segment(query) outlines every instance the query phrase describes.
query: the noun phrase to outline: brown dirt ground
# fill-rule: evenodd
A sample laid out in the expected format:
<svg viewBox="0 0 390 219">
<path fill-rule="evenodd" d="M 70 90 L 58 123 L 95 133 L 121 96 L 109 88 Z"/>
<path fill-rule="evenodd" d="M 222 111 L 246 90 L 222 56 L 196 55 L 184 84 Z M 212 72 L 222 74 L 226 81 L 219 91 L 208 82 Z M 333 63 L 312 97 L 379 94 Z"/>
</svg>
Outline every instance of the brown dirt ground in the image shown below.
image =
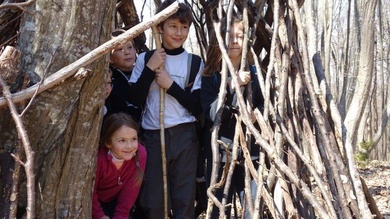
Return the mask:
<svg viewBox="0 0 390 219">
<path fill-rule="evenodd" d="M 370 192 L 376 202 L 378 208 L 382 215 L 384 219 L 390 219 L 390 162 L 372 161 L 370 163 L 359 169 L 361 176 L 365 181 Z"/>
<path fill-rule="evenodd" d="M 371 162 L 358 169 L 361 175 L 361 176 L 365 181 L 369 190 L 375 201 L 378 208 L 382 215 L 384 219 L 390 219 L 390 162 L 375 161 L 371 161 Z M 198 217 L 198 219 L 204 219 L 206 214 L 203 214 Z"/>
</svg>

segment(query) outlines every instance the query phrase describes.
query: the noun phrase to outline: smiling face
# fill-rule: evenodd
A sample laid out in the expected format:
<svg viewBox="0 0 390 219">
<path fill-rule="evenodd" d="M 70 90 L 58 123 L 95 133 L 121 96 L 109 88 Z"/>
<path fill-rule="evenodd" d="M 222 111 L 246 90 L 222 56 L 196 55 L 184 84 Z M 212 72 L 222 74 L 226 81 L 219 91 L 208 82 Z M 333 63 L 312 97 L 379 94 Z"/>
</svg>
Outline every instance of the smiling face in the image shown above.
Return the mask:
<svg viewBox="0 0 390 219">
<path fill-rule="evenodd" d="M 112 151 L 112 153 L 116 158 L 126 160 L 124 161 L 129 160 L 133 158 L 138 148 L 138 140 L 137 131 L 134 129 L 124 125 L 114 132 L 111 138 L 105 145 L 108 148 Z"/>
<path fill-rule="evenodd" d="M 118 47 L 114 50 L 110 56 L 110 64 L 111 64 L 116 68 L 123 71 L 131 71 L 133 68 L 135 62 L 136 56 L 136 52 L 132 42 L 129 42 L 125 44 Z"/>
<path fill-rule="evenodd" d="M 242 52 L 242 47 L 244 36 L 243 27 L 241 22 L 235 22 L 232 27 L 230 31 L 229 44 L 229 49 L 228 54 L 231 60 L 234 62 L 234 60 L 240 61 Z"/>
<path fill-rule="evenodd" d="M 175 18 L 171 19 L 167 19 L 162 26 L 163 27 L 159 27 L 160 32 L 162 35 L 162 42 L 165 48 L 170 50 L 180 48 L 184 43 L 187 38 L 189 31 L 190 26 L 188 22 L 184 23 L 181 23 L 179 19 Z"/>
</svg>

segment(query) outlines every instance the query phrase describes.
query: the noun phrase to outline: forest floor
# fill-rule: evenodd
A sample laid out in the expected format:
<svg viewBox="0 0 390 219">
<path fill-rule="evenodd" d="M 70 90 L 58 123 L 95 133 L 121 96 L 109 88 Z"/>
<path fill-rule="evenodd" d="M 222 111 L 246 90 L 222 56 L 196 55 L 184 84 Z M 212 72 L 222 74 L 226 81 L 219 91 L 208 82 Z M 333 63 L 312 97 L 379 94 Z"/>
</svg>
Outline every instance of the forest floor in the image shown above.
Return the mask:
<svg viewBox="0 0 390 219">
<path fill-rule="evenodd" d="M 375 201 L 379 211 L 380 211 L 384 219 L 390 219 L 390 162 L 372 161 L 363 167 L 359 168 L 359 172 L 361 176 L 365 181 L 370 192 Z M 206 218 L 204 213 L 197 218 L 202 219 Z"/>
<path fill-rule="evenodd" d="M 361 176 L 365 181 L 369 190 L 375 201 L 379 210 L 381 213 L 384 219 L 390 219 L 390 162 L 371 161 L 370 163 L 359 169 Z"/>
</svg>

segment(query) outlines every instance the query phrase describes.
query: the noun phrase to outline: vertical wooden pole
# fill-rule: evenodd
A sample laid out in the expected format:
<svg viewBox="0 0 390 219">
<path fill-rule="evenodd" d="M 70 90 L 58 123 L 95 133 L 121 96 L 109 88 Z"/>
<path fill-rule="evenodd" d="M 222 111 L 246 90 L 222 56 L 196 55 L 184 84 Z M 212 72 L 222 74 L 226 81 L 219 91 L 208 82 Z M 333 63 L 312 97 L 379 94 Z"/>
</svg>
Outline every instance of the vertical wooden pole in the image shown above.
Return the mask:
<svg viewBox="0 0 390 219">
<path fill-rule="evenodd" d="M 162 164 L 163 181 L 164 195 L 164 219 L 168 219 L 168 188 L 167 183 L 168 185 L 167 178 L 166 160 L 165 141 L 165 135 L 164 120 L 165 98 L 165 91 L 161 86 L 159 91 L 160 95 L 160 110 L 159 112 L 160 130 L 161 152 Z M 161 48 L 161 43 L 160 34 L 157 27 L 153 25 L 152 29 L 154 38 L 156 43 L 156 47 L 157 49 Z M 163 65 L 158 68 L 163 68 L 164 66 Z"/>
</svg>

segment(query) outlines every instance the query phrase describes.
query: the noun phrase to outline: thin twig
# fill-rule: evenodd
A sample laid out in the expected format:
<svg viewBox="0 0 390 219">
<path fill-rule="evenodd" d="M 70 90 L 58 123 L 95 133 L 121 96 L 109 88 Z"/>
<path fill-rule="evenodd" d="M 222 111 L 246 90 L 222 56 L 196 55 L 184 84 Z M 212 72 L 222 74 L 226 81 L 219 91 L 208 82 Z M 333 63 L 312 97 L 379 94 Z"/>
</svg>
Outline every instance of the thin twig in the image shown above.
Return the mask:
<svg viewBox="0 0 390 219">
<path fill-rule="evenodd" d="M 3 88 L 3 93 L 6 100 L 10 109 L 11 114 L 16 124 L 18 134 L 22 141 L 24 150 L 26 155 L 26 162 L 22 163 L 24 167 L 26 173 L 27 181 L 27 219 L 31 219 L 35 218 L 35 185 L 34 162 L 34 156 L 35 152 L 32 150 L 28 136 L 22 120 L 20 116 L 17 111 L 16 107 L 13 101 L 9 88 L 4 81 L 2 76 L 0 74 L 0 83 Z"/>
</svg>

